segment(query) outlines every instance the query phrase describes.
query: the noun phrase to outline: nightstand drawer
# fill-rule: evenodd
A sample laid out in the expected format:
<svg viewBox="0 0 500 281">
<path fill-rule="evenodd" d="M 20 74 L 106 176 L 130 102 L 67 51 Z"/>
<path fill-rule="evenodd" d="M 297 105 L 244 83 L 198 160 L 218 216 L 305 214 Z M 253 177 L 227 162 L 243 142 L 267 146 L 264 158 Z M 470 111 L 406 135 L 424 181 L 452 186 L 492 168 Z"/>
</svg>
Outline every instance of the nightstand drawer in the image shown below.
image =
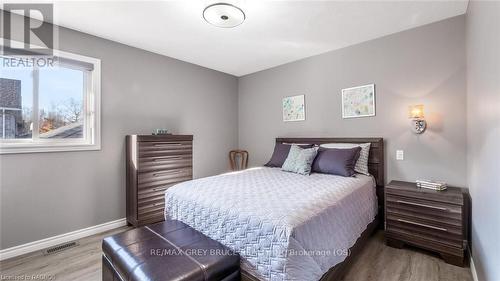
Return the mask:
<svg viewBox="0 0 500 281">
<path fill-rule="evenodd" d="M 406 216 L 405 214 L 399 213 L 387 212 L 386 217 L 387 221 L 387 225 L 389 225 L 393 222 L 403 223 L 406 225 L 411 226 L 418 229 L 422 229 L 429 233 L 439 233 L 439 235 L 456 235 L 461 237 L 463 233 L 462 225 L 454 222 L 449 223 L 449 222 L 440 221 L 424 218 L 412 216 Z"/>
<path fill-rule="evenodd" d="M 420 212 L 408 211 L 403 209 L 397 208 L 388 208 L 386 209 L 387 217 L 392 216 L 398 216 L 410 220 L 439 227 L 444 226 L 443 228 L 453 228 L 462 229 L 462 222 L 461 218 L 454 218 L 443 216 L 439 216 L 431 214 L 428 214 L 424 212 Z"/>
<path fill-rule="evenodd" d="M 461 229 L 455 227 L 444 225 L 438 225 L 400 216 L 391 215 L 387 214 L 386 231 L 389 232 L 397 233 L 404 236 L 416 236 L 452 247 L 462 248 L 463 242 L 463 237 L 461 233 Z"/>
<path fill-rule="evenodd" d="M 389 239 L 395 239 L 401 241 L 405 241 L 405 243 L 426 249 L 432 251 L 436 251 L 442 254 L 446 254 L 451 255 L 458 257 L 463 257 L 465 253 L 464 250 L 465 249 L 464 245 L 460 245 L 460 247 L 458 247 L 446 244 L 439 240 L 433 239 L 428 239 L 419 235 L 415 235 L 415 233 L 404 231 L 387 231 L 385 235 Z"/>
<path fill-rule="evenodd" d="M 386 202 L 388 211 L 400 211 L 405 212 L 408 214 L 414 214 L 417 216 L 429 216 L 443 218 L 455 219 L 461 221 L 462 219 L 462 206 L 447 203 L 439 202 L 416 198 L 408 197 L 386 194 Z"/>
</svg>

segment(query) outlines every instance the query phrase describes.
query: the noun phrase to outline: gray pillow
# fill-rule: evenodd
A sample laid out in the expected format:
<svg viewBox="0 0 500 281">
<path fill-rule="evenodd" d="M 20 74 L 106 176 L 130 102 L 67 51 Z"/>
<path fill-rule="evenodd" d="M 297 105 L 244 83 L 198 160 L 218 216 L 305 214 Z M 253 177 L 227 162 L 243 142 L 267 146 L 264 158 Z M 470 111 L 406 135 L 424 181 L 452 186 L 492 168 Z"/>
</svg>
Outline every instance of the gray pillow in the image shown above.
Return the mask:
<svg viewBox="0 0 500 281">
<path fill-rule="evenodd" d="M 292 144 L 288 144 L 276 143 L 273 153 L 270 160 L 263 166 L 272 167 L 279 167 L 281 168 L 287 157 L 289 153 Z M 313 146 L 311 145 L 299 145 L 300 147 L 305 148 L 310 148 Z"/>
<path fill-rule="evenodd" d="M 316 156 L 318 149 L 318 147 L 304 149 L 296 145 L 292 145 L 290 149 L 289 153 L 284 163 L 283 162 L 282 170 L 296 173 L 305 175 L 309 175 L 311 172 L 311 166 Z"/>
<path fill-rule="evenodd" d="M 368 166 L 370 147 L 371 143 L 363 143 L 359 144 L 355 143 L 330 143 L 328 144 L 322 144 L 321 147 L 330 148 L 346 148 L 361 147 L 361 150 L 360 155 L 355 165 L 355 171 L 362 174 L 369 175 L 369 171 Z"/>
<path fill-rule="evenodd" d="M 348 149 L 325 148 L 321 147 L 313 163 L 312 168 L 313 172 L 329 174 L 338 175 L 348 177 L 352 177 L 355 173 L 355 165 L 360 155 L 362 147 L 356 147 Z"/>
</svg>

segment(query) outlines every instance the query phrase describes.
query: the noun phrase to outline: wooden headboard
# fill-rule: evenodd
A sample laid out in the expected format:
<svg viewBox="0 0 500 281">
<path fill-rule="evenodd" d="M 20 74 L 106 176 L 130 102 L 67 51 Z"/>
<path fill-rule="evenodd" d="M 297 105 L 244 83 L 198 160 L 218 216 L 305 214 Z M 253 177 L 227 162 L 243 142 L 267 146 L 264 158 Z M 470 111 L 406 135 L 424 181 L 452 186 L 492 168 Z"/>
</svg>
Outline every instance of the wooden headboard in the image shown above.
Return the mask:
<svg viewBox="0 0 500 281">
<path fill-rule="evenodd" d="M 329 143 L 371 143 L 368 164 L 370 174 L 374 177 L 376 181 L 377 187 L 383 187 L 385 184 L 385 170 L 384 147 L 384 143 L 383 138 L 299 138 L 290 138 L 280 137 L 276 139 L 276 143 L 288 143 L 309 144 L 313 144 L 317 145 Z"/>
</svg>

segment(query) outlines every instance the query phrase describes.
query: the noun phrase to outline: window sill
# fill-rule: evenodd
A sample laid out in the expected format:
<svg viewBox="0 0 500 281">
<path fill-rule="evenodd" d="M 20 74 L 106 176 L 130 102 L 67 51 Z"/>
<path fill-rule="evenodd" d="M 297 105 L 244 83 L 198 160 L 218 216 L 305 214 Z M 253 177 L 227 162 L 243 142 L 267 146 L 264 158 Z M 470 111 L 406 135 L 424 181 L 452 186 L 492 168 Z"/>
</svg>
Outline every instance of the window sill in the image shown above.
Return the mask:
<svg viewBox="0 0 500 281">
<path fill-rule="evenodd" d="M 33 153 L 56 152 L 86 151 L 101 150 L 101 144 L 32 144 L 28 146 L 19 144 L 0 144 L 0 154 L 12 154 Z"/>
</svg>

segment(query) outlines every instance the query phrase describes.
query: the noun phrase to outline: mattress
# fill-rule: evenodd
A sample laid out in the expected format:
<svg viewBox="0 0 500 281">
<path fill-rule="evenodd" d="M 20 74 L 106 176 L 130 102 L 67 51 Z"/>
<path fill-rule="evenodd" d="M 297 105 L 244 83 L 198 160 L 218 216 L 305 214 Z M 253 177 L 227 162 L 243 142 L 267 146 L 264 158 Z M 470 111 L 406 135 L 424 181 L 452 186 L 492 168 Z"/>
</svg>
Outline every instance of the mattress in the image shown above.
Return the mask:
<svg viewBox="0 0 500 281">
<path fill-rule="evenodd" d="M 374 179 L 369 176 L 344 177 L 314 173 L 308 176 L 285 172 L 277 168 L 260 167 L 181 183 L 168 189 L 165 195 L 165 218 L 179 220 L 239 253 L 242 259 L 242 269 L 262 280 L 319 280 L 327 270 L 347 258 L 348 250 L 375 217 L 377 210 L 376 192 Z"/>
</svg>

